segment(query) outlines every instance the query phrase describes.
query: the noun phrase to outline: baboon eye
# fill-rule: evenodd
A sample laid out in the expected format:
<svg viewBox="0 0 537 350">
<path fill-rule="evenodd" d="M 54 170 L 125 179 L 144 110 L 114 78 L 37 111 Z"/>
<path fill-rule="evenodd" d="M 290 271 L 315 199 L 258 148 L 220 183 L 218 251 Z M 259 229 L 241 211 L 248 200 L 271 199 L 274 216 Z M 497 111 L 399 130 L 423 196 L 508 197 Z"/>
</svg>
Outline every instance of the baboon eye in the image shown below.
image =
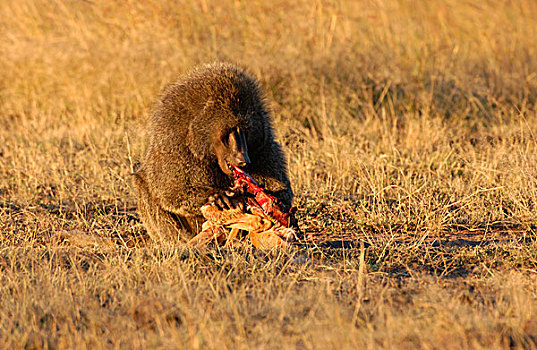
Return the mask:
<svg viewBox="0 0 537 350">
<path fill-rule="evenodd" d="M 222 143 L 227 146 L 229 143 L 230 138 L 231 134 L 231 131 L 227 131 L 222 134 L 221 139 Z"/>
<path fill-rule="evenodd" d="M 236 143 L 236 136 L 239 136 L 240 138 L 240 130 L 237 126 L 237 128 L 233 128 L 226 132 L 222 138 L 222 142 L 227 146 L 231 145 L 232 143 Z"/>
</svg>

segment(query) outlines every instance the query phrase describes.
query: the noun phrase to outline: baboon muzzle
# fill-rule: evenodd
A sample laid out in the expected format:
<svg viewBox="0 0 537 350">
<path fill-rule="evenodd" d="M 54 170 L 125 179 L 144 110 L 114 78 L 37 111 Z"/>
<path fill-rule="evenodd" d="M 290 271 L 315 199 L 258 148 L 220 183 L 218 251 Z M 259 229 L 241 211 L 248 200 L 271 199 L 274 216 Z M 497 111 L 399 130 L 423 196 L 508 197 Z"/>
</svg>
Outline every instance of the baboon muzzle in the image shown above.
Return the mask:
<svg viewBox="0 0 537 350">
<path fill-rule="evenodd" d="M 242 168 L 248 166 L 250 163 L 250 161 L 247 153 L 240 153 L 236 158 L 234 162 L 231 162 L 232 165 L 235 165 Z"/>
<path fill-rule="evenodd" d="M 231 151 L 231 158 L 229 162 L 231 165 L 235 165 L 239 167 L 245 167 L 250 164 L 250 160 L 248 154 L 246 139 L 245 134 L 239 129 L 241 128 L 237 128 L 231 132 L 229 136 L 229 142 L 228 144 Z"/>
<path fill-rule="evenodd" d="M 248 150 L 245 133 L 238 127 L 235 127 L 227 134 L 216 142 L 215 149 L 219 165 L 222 171 L 231 176 L 231 171 L 230 166 L 234 165 L 243 168 L 248 166 L 251 162 L 248 154 Z"/>
</svg>

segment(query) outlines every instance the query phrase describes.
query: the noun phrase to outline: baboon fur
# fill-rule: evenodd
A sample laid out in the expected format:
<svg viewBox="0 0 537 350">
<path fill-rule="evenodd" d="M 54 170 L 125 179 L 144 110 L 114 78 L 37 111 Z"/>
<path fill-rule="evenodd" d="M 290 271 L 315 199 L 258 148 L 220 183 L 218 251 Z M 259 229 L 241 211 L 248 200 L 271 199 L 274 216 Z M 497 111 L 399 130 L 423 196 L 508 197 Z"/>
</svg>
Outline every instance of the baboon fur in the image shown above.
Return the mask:
<svg viewBox="0 0 537 350">
<path fill-rule="evenodd" d="M 149 144 L 144 158 L 134 174 L 139 213 L 150 237 L 159 240 L 184 240 L 199 232 L 204 221 L 199 208 L 208 202 L 210 195 L 228 190 L 233 185 L 233 179 L 220 168 L 213 144 L 213 139 L 237 126 L 245 132 L 250 164 L 246 170 L 251 176 L 286 205 L 291 207 L 293 195 L 287 173 L 287 167 L 281 147 L 275 140 L 270 115 L 265 103 L 262 91 L 256 79 L 234 64 L 224 63 L 215 63 L 199 67 L 165 88 L 149 122 Z"/>
</svg>

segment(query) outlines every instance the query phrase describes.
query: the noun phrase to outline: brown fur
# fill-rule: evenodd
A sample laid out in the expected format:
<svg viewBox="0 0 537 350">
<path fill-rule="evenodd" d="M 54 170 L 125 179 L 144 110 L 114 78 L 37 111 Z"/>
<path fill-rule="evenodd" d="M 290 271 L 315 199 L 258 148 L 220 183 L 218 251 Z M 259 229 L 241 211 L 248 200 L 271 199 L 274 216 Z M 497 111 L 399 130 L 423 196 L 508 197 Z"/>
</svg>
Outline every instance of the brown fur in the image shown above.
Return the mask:
<svg viewBox="0 0 537 350">
<path fill-rule="evenodd" d="M 231 129 L 240 129 L 246 136 L 247 150 L 251 162 L 246 171 L 287 206 L 291 205 L 293 195 L 288 178 L 286 165 L 280 145 L 275 141 L 269 114 L 258 82 L 242 69 L 232 64 L 215 63 L 200 67 L 165 88 L 159 102 L 152 115 L 149 127 L 149 145 L 144 159 L 134 175 L 140 215 L 150 235 L 156 239 L 185 239 L 199 232 L 203 221 L 200 209 L 214 194 L 224 193 L 233 183 L 232 177 L 224 172 L 222 157 L 222 140 Z"/>
</svg>

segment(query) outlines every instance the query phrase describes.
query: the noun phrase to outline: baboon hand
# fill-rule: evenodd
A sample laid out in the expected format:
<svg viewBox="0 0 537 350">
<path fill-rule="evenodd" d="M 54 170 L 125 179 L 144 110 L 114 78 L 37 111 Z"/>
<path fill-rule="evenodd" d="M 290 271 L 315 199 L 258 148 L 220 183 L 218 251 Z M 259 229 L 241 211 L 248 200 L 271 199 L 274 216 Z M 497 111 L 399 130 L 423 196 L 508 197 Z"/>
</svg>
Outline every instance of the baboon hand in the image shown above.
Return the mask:
<svg viewBox="0 0 537 350">
<path fill-rule="evenodd" d="M 210 195 L 208 199 L 208 203 L 212 204 L 218 207 L 220 210 L 233 209 L 237 207 L 236 202 L 231 199 L 236 195 L 233 192 L 229 191 L 218 191 Z"/>
</svg>

